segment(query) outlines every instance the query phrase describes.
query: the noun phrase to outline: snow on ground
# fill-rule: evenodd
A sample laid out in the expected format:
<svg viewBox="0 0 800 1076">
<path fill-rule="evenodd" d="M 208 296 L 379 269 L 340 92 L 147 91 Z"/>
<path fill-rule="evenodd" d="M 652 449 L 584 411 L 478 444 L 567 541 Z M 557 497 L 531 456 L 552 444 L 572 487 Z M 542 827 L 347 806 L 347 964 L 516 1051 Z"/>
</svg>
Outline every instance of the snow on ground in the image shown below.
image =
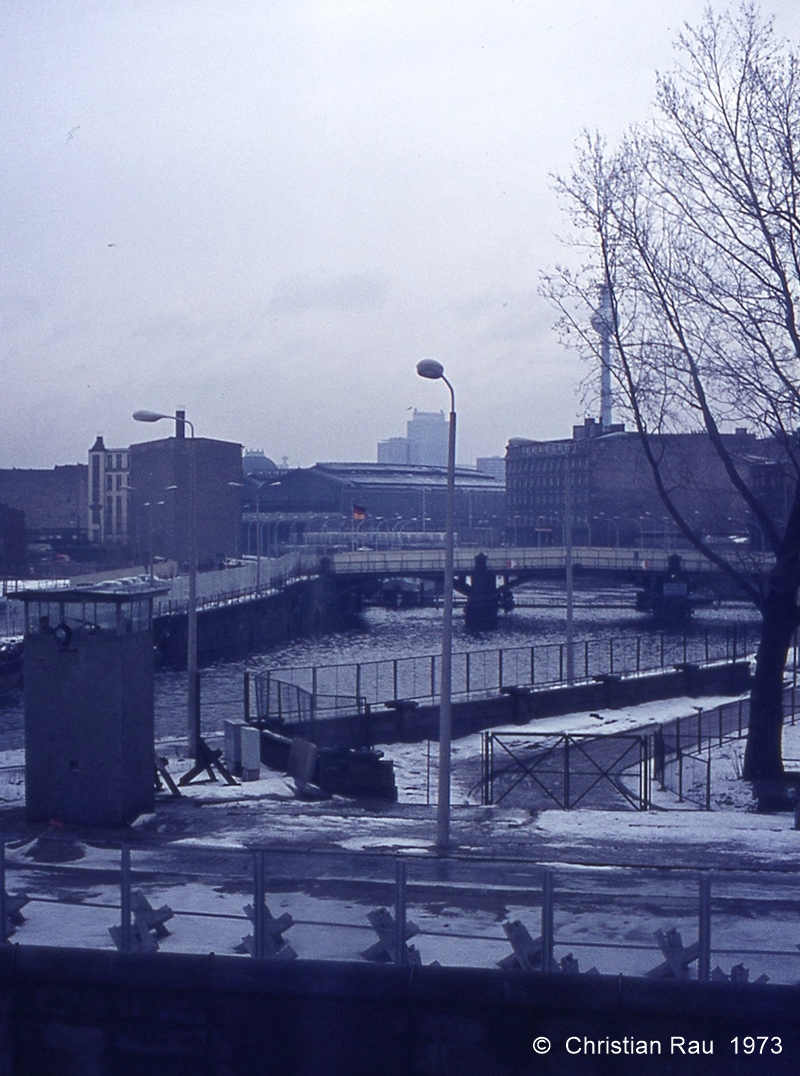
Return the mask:
<svg viewBox="0 0 800 1076">
<path fill-rule="evenodd" d="M 780 983 L 800 981 L 800 877 L 797 872 L 800 837 L 790 814 L 757 815 L 748 790 L 738 779 L 743 743 L 730 742 L 713 751 L 714 810 L 704 812 L 657 791 L 652 811 L 542 810 L 480 806 L 470 791 L 482 736 L 457 739 L 453 746 L 453 856 L 443 859 L 434 855 L 437 744 L 392 744 L 381 748 L 394 761 L 400 797 L 397 805 L 356 804 L 339 798 L 312 803 L 298 801 L 289 778 L 262 768 L 259 780 L 234 786 L 203 780 L 183 788 L 180 801 L 160 793 L 156 809 L 125 833 L 102 835 L 65 827 L 57 832 L 22 824 L 18 815 L 0 819 L 6 833 L 7 891 L 25 890 L 33 898 L 13 939 L 21 944 L 114 946 L 108 929 L 120 921 L 119 840 L 130 842 L 134 883 L 156 907 L 166 903 L 176 912 L 160 945 L 164 951 L 233 953 L 252 928 L 243 909 L 252 901 L 254 848 L 266 848 L 267 905 L 276 917 L 287 911 L 295 920 L 285 937 L 301 958 L 354 960 L 375 941 L 366 913 L 394 905 L 397 854 L 406 862 L 408 916 L 421 930 L 412 941 L 424 962 L 491 967 L 510 952 L 502 924 L 520 918 L 534 937 L 540 932 L 542 867 L 552 868 L 555 894 L 555 953 L 558 960 L 572 953 L 584 971 L 593 966 L 606 973 L 642 974 L 661 961 L 652 932 L 677 926 L 686 944 L 697 938 L 698 870 L 712 869 L 712 963 L 727 971 L 740 962 Z M 638 730 L 694 712 L 695 700 L 681 699 L 603 713 L 602 720 L 583 714 L 548 718 L 507 729 L 517 735 Z M 20 770 L 0 769 L 0 794 L 10 811 L 21 799 Z M 800 724 L 785 730 L 785 756 L 800 758 Z M 176 780 L 191 763 L 161 744 Z M 4 755 L 3 767 L 20 767 L 21 751 Z M 706 709 L 731 699 L 702 699 Z"/>
</svg>

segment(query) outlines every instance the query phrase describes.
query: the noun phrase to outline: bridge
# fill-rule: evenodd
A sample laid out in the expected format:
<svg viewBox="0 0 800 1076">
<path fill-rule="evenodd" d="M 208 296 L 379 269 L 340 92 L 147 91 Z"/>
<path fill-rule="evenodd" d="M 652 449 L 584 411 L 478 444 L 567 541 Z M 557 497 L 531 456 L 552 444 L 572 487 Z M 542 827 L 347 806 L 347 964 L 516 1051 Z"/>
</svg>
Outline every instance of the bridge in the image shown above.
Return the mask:
<svg viewBox="0 0 800 1076">
<path fill-rule="evenodd" d="M 444 576 L 444 553 L 443 549 L 339 552 L 328 555 L 309 549 L 274 558 L 246 558 L 222 571 L 203 572 L 198 578 L 198 607 L 201 612 L 240 606 L 243 618 L 251 602 L 284 592 L 292 583 L 316 579 L 320 584 L 321 601 L 350 609 L 358 606 L 351 600 L 384 580 L 411 579 L 428 580 L 441 587 Z M 638 607 L 662 619 L 686 619 L 692 607 L 715 596 L 737 597 L 725 575 L 698 553 L 690 550 L 675 553 L 662 549 L 580 547 L 572 549 L 572 572 L 575 577 L 627 583 L 638 588 Z M 479 553 L 474 547 L 456 549 L 454 560 L 454 587 L 465 596 L 467 626 L 484 631 L 496 624 L 499 610 L 514 608 L 514 590 L 533 579 L 564 580 L 567 570 L 567 551 L 562 547 L 534 548 L 490 548 Z M 159 579 L 171 589 L 167 597 L 158 601 L 154 613 L 159 618 L 185 617 L 188 600 L 187 576 Z M 772 555 L 744 552 L 739 568 L 752 575 L 770 569 Z M 5 605 L 6 634 L 22 633 L 22 612 L 14 601 Z M 108 572 L 101 576 L 74 577 L 73 583 L 107 581 L 120 573 Z M 8 582 L 3 591 L 13 598 L 15 586 Z M 31 586 L 30 580 L 18 585 Z"/>
<path fill-rule="evenodd" d="M 574 575 L 612 578 L 638 586 L 640 607 L 664 618 L 685 618 L 697 600 L 692 595 L 700 589 L 719 593 L 720 585 L 728 586 L 726 596 L 732 596 L 728 582 L 717 567 L 696 551 L 688 550 L 677 553 L 662 549 L 578 547 L 571 550 L 571 567 Z M 565 578 L 568 565 L 568 552 L 564 547 L 543 548 L 499 548 L 476 553 L 475 549 L 456 549 L 454 557 L 454 589 L 467 597 L 466 618 L 469 627 L 484 629 L 494 627 L 499 610 L 514 608 L 513 590 L 534 579 Z M 358 586 L 371 579 L 412 578 L 442 581 L 444 571 L 444 550 L 407 550 L 383 552 L 374 551 L 342 552 L 325 559 L 325 569 L 349 585 Z M 771 554 L 747 553 L 741 567 L 746 574 L 760 573 L 772 566 Z"/>
</svg>

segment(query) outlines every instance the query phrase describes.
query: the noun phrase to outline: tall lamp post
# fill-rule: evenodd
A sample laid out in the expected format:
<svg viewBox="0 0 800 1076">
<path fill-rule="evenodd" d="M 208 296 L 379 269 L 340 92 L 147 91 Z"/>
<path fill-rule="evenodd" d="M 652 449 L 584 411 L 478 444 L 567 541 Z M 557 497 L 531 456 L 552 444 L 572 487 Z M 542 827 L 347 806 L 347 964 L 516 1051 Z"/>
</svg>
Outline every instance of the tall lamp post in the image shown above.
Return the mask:
<svg viewBox="0 0 800 1076">
<path fill-rule="evenodd" d="M 441 673 L 439 731 L 439 757 L 437 815 L 437 846 L 440 851 L 446 850 L 450 842 L 451 744 L 452 736 L 452 627 L 453 605 L 455 469 L 456 425 L 455 399 L 453 386 L 445 376 L 443 365 L 434 358 L 420 360 L 416 368 L 418 375 L 424 378 L 444 381 L 450 394 L 445 526 L 445 549 Z"/>
<path fill-rule="evenodd" d="M 195 465 L 194 424 L 182 415 L 171 415 L 145 410 L 138 410 L 133 413 L 133 420 L 152 423 L 165 419 L 175 422 L 176 430 L 185 424 L 189 427 L 191 435 L 189 458 L 189 585 L 187 620 L 187 735 L 189 753 L 193 759 L 198 759 L 201 734 L 198 682 L 197 639 L 197 561 L 195 503 L 196 483 Z"/>
</svg>

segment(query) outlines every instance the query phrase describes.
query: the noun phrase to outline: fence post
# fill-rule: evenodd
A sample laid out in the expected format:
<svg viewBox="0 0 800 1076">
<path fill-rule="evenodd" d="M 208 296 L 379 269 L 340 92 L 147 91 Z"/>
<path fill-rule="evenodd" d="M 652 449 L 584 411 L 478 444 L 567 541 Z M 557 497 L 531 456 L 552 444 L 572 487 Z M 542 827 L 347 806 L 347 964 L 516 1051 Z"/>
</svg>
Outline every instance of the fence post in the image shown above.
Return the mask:
<svg viewBox="0 0 800 1076">
<path fill-rule="evenodd" d="M 535 649 L 534 645 L 531 645 L 530 652 L 530 685 L 533 686 L 535 685 Z"/>
<path fill-rule="evenodd" d="M 5 834 L 0 834 L 0 944 L 5 944 L 8 940 L 5 902 L 6 886 L 5 872 L 6 868 L 5 857 Z"/>
<path fill-rule="evenodd" d="M 564 735 L 564 805 L 565 809 L 569 809 L 570 805 L 570 760 L 569 745 L 570 743 L 569 734 Z"/>
<path fill-rule="evenodd" d="M 253 895 L 253 934 L 254 940 L 253 955 L 258 958 L 263 958 L 265 954 L 264 949 L 264 937 L 265 917 L 264 913 L 265 899 L 265 854 L 263 850 L 255 851 L 254 862 Z"/>
<path fill-rule="evenodd" d="M 706 798 L 705 809 L 710 812 L 711 808 L 711 756 L 710 750 L 706 760 Z"/>
<path fill-rule="evenodd" d="M 498 648 L 498 690 L 502 690 L 503 684 L 503 652 L 502 648 Z"/>
<path fill-rule="evenodd" d="M 553 877 L 552 870 L 545 869 L 542 876 L 542 905 L 541 938 L 542 942 L 541 955 L 541 968 L 543 972 L 550 973 L 552 969 L 554 944 L 553 929 L 554 908 L 553 903 Z"/>
<path fill-rule="evenodd" d="M 313 722 L 316 714 L 317 686 L 317 666 L 312 666 L 312 682 L 310 708 L 310 717 Z M 358 699 L 360 692 L 356 689 L 356 698 Z"/>
<path fill-rule="evenodd" d="M 121 847 L 121 896 L 120 900 L 122 952 L 130 952 L 132 947 L 131 916 L 131 884 L 130 847 L 124 844 Z"/>
<path fill-rule="evenodd" d="M 359 661 L 356 665 L 356 698 L 360 698 L 362 694 L 361 686 L 362 682 L 362 667 Z"/>
<path fill-rule="evenodd" d="M 641 636 L 637 635 L 636 642 L 636 671 L 638 674 L 641 670 Z"/>
<path fill-rule="evenodd" d="M 563 644 L 559 644 L 559 683 L 563 682 L 563 678 L 564 652 Z"/>
<path fill-rule="evenodd" d="M 612 636 L 609 641 L 609 671 L 612 675 L 614 672 L 614 639 Z"/>
<path fill-rule="evenodd" d="M 395 944 L 395 964 L 402 965 L 406 963 L 405 937 L 406 933 L 406 861 L 399 856 L 396 861 L 395 900 L 395 927 L 396 931 Z"/>
<path fill-rule="evenodd" d="M 489 805 L 488 794 L 488 775 L 489 771 L 488 766 L 488 731 L 483 731 L 481 737 L 481 753 L 482 775 L 481 802 L 483 806 Z"/>
<path fill-rule="evenodd" d="M 640 750 L 640 810 L 648 810 L 650 803 L 650 790 L 649 786 L 650 778 L 649 740 L 647 736 L 642 736 L 639 738 Z"/>
<path fill-rule="evenodd" d="M 430 660 L 430 679 L 431 691 L 430 691 L 432 702 L 436 697 L 436 660 L 435 655 L 431 655 Z"/>
<path fill-rule="evenodd" d="M 398 663 L 397 658 L 393 658 L 393 698 L 396 699 L 398 698 Z"/>
<path fill-rule="evenodd" d="M 494 771 L 493 757 L 494 751 L 494 734 L 489 731 L 488 754 L 489 778 L 488 782 L 489 798 L 489 806 L 494 803 L 493 781 Z"/>
<path fill-rule="evenodd" d="M 710 903 L 711 882 L 709 874 L 703 873 L 699 875 L 699 898 L 698 941 L 699 950 L 698 963 L 698 980 L 703 981 L 709 981 L 710 977 L 711 953 L 711 926 Z"/>
<path fill-rule="evenodd" d="M 470 695 L 471 681 L 470 652 L 466 650 L 465 659 L 465 686 L 467 699 Z"/>
</svg>

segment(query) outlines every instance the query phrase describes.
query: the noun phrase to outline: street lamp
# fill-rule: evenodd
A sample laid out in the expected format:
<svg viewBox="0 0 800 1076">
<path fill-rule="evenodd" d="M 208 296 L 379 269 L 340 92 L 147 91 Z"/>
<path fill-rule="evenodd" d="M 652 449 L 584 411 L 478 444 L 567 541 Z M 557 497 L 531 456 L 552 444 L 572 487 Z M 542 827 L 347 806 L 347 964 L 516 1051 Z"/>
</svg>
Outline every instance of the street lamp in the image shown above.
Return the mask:
<svg viewBox="0 0 800 1076">
<path fill-rule="evenodd" d="M 188 750 L 192 758 L 198 759 L 200 747 L 200 713 L 198 684 L 197 607 L 197 559 L 195 505 L 196 483 L 195 466 L 194 425 L 182 413 L 172 415 L 145 410 L 138 410 L 133 413 L 133 419 L 140 422 L 154 423 L 162 419 L 173 421 L 176 425 L 176 431 L 185 425 L 189 427 L 191 435 L 189 455 L 189 588 L 187 618 L 187 720 Z"/>
<path fill-rule="evenodd" d="M 444 381 L 450 394 L 445 526 L 445 551 L 441 675 L 439 728 L 439 761 L 437 817 L 437 848 L 442 851 L 446 850 L 450 842 L 449 830 L 450 826 L 451 747 L 452 731 L 452 627 L 453 605 L 455 469 L 456 423 L 455 399 L 453 386 L 445 376 L 443 365 L 434 358 L 420 360 L 416 368 L 418 375 L 424 378 Z"/>
</svg>

